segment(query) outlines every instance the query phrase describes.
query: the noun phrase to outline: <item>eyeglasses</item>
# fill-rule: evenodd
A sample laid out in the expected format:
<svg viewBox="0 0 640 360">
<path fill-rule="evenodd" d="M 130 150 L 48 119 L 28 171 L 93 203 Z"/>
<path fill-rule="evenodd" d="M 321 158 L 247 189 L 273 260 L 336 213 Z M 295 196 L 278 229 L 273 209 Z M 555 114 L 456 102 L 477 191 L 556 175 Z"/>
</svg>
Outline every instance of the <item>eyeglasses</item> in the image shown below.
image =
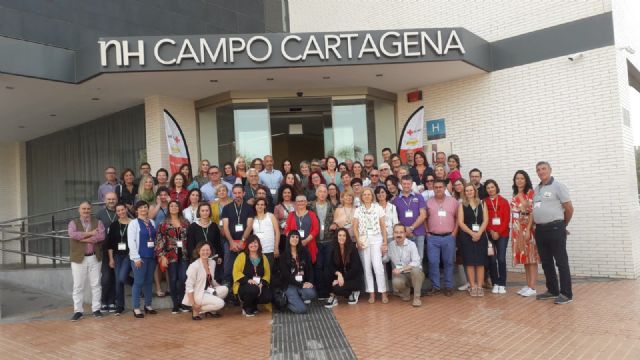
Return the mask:
<svg viewBox="0 0 640 360">
<path fill-rule="evenodd" d="M 379 174 L 370 174 L 370 177 L 379 177 Z"/>
<path fill-rule="evenodd" d="M 364 159 L 365 162 L 369 162 L 373 161 L 373 159 Z"/>
<path fill-rule="evenodd" d="M 424 182 L 428 183 L 432 183 L 435 181 L 433 180 L 427 180 Z"/>
</svg>

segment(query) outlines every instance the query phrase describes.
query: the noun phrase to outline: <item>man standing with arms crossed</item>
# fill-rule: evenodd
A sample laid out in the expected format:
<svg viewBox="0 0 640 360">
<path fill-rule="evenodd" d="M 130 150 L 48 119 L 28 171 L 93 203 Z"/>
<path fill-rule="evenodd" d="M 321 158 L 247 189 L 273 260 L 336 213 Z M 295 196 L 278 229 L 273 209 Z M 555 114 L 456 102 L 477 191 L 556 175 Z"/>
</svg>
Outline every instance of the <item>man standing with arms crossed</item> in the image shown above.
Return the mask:
<svg viewBox="0 0 640 360">
<path fill-rule="evenodd" d="M 232 190 L 233 202 L 224 207 L 221 216 L 223 223 L 223 235 L 227 240 L 224 244 L 224 251 L 225 251 L 223 263 L 224 269 L 224 281 L 227 286 L 233 284 L 232 277 L 233 264 L 237 256 L 244 248 L 244 241 L 249 235 L 253 226 L 254 211 L 244 200 L 245 193 L 242 184 L 235 184 Z"/>
</svg>

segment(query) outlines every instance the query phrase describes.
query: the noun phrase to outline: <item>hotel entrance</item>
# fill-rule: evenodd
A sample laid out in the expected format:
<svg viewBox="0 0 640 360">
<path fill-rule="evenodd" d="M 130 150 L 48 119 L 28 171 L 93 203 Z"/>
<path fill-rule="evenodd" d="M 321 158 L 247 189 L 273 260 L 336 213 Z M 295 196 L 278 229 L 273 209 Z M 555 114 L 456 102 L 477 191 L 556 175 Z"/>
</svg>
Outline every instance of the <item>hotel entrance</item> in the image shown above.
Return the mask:
<svg viewBox="0 0 640 360">
<path fill-rule="evenodd" d="M 199 107 L 199 121 L 200 157 L 208 159 L 213 163 L 222 164 L 226 162 L 233 162 L 236 157 L 242 156 L 249 162 L 255 158 L 262 157 L 266 154 L 272 154 L 277 168 L 286 159 L 290 160 L 296 169 L 302 160 L 318 159 L 331 155 L 342 161 L 346 159 L 361 160 L 365 153 L 375 153 L 389 143 L 395 144 L 395 131 L 394 102 L 364 95 L 352 96 L 321 96 L 274 96 L 263 99 L 245 99 L 240 96 L 228 98 L 216 104 Z"/>
</svg>

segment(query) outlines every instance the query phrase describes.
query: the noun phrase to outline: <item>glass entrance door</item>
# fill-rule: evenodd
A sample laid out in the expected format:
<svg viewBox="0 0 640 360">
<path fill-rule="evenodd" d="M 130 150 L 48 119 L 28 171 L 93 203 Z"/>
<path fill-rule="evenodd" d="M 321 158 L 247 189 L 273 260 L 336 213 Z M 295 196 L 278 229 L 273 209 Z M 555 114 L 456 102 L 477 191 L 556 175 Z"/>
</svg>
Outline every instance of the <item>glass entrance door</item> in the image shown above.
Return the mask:
<svg viewBox="0 0 640 360">
<path fill-rule="evenodd" d="M 302 160 L 320 159 L 325 156 L 326 150 L 332 148 L 332 142 L 327 143 L 326 138 L 330 137 L 331 121 L 331 98 L 293 98 L 289 99 L 273 99 L 269 101 L 272 153 L 277 168 L 286 159 L 290 160 L 296 170 Z"/>
</svg>

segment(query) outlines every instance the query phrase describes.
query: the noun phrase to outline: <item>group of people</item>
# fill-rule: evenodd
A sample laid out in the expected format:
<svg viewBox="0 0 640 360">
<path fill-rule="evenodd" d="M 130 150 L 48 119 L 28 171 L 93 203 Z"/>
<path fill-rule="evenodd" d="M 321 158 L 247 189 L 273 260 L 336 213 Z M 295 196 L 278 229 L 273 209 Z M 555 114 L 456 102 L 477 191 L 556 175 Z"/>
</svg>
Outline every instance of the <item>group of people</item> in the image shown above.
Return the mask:
<svg viewBox="0 0 640 360">
<path fill-rule="evenodd" d="M 149 163 L 142 163 L 138 179 L 132 169 L 125 169 L 118 180 L 115 167 L 105 168 L 106 182 L 99 186 L 98 197 L 105 205 L 94 218 L 90 201 L 79 205 L 79 218 L 69 222 L 70 256 L 74 285 L 74 321 L 83 317 L 82 294 L 87 277 L 92 289 L 92 314 L 99 318 L 104 311 L 124 313 L 125 284 L 132 283 L 132 313 L 137 319 L 158 312 L 152 306 L 154 281 L 157 295 L 162 297 L 161 279 L 166 279 L 173 304 L 172 313 L 189 312 L 194 320 L 220 316 L 220 310 L 228 303 L 238 303 L 247 317 L 256 315 L 259 304 L 305 314 L 316 297 L 329 309 L 339 304 L 339 298 L 345 298 L 350 305 L 358 303 L 361 292 L 368 292 L 368 303 L 376 303 L 378 292 L 382 303 L 389 303 L 389 292 L 418 307 L 423 295 L 454 295 L 454 269 L 461 264 L 466 282 L 457 288 L 473 297 L 483 297 L 485 287 L 495 294 L 506 294 L 508 242 L 511 238 L 513 263 L 524 265 L 527 283 L 517 294 L 562 304 L 572 302 L 571 282 L 566 245 L 566 230 L 574 212 L 567 188 L 551 176 L 551 165 L 543 160 L 535 166 L 540 182 L 535 188 L 527 172 L 519 170 L 514 173 L 510 200 L 502 196 L 496 180 L 482 181 L 482 172 L 475 168 L 468 172 L 469 180 L 462 178 L 460 157 L 439 152 L 431 165 L 423 151 L 407 151 L 405 160 L 387 148 L 382 151 L 382 162 L 376 167 L 374 154 L 366 154 L 362 161 L 338 161 L 334 156 L 300 163 L 297 171 L 288 159 L 277 170 L 270 155 L 248 161 L 241 157 L 220 167 L 202 159 L 196 176 L 187 163 L 171 176 L 166 169 L 158 169 L 153 177 Z M 537 265 L 541 263 L 545 274 L 547 292 L 536 293 Z"/>
</svg>

